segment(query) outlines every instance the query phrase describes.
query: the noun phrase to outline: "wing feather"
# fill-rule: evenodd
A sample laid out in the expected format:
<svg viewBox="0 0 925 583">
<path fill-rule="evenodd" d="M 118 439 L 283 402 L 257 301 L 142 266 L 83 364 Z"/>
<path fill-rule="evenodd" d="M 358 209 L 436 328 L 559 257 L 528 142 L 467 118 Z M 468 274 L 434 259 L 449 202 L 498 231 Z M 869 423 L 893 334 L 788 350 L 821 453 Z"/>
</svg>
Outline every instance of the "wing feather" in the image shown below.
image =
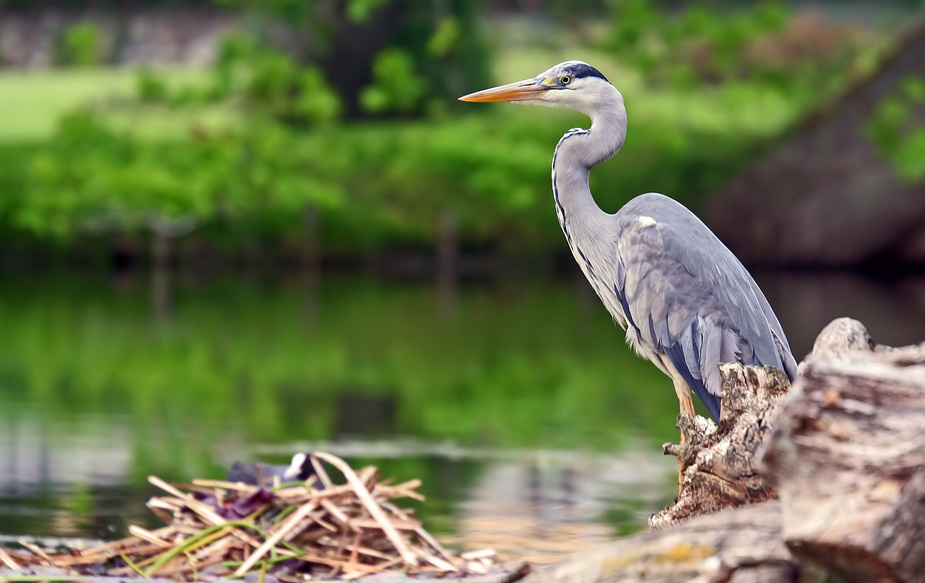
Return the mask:
<svg viewBox="0 0 925 583">
<path fill-rule="evenodd" d="M 692 213 L 675 201 L 661 195 L 648 194 L 634 199 L 616 214 L 618 256 L 614 266 L 615 292 L 635 335 L 627 334 L 643 346 L 636 348 L 659 365 L 657 354 L 665 354 L 715 418 L 719 418 L 721 389 L 718 364 L 728 362 L 777 366 L 793 379 L 796 375 L 796 366 L 779 323 L 757 285 L 735 256 Z"/>
</svg>

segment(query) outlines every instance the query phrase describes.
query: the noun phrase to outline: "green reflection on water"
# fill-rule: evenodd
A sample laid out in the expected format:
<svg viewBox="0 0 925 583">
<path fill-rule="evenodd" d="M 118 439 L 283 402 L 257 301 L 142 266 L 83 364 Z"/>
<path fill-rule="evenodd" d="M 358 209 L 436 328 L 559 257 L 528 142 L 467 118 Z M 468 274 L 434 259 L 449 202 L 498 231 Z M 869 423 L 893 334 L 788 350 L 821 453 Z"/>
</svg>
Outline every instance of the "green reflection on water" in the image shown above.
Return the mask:
<svg viewBox="0 0 925 583">
<path fill-rule="evenodd" d="M 565 283 L 534 281 L 513 288 L 473 287 L 461 290 L 451 317 L 443 316 L 433 288 L 422 284 L 402 285 L 359 279 L 326 280 L 315 298 L 308 297 L 296 284 L 265 285 L 228 281 L 179 290 L 173 317 L 161 327 L 152 323 L 144 287 L 124 289 L 98 284 L 48 281 L 3 287 L 0 305 L 0 399 L 54 416 L 64 434 L 83 412 L 130 416 L 135 429 L 184 439 L 177 447 L 189 446 L 189 436 L 207 441 L 223 431 L 233 431 L 245 442 L 329 439 L 338 433 L 338 395 L 380 396 L 396 400 L 394 434 L 483 445 L 615 449 L 630 435 L 658 442 L 674 435 L 673 420 L 677 407 L 670 383 L 649 364 L 633 356 L 604 310 Z"/>
<path fill-rule="evenodd" d="M 410 437 L 429 442 L 450 442 L 490 448 L 561 448 L 593 452 L 617 451 L 633 443 L 660 457 L 659 443 L 676 438 L 677 403 L 669 380 L 623 345 L 622 334 L 593 296 L 569 283 L 537 280 L 500 286 L 483 284 L 462 287 L 449 307 L 429 284 L 328 277 L 310 293 L 297 282 L 223 281 L 179 284 L 171 316 L 163 322 L 152 318 L 145 281 L 76 281 L 72 278 L 5 282 L 0 289 L 0 422 L 0 448 L 40 439 L 38 452 L 67 450 L 88 477 L 71 481 L 118 488 L 120 484 L 143 484 L 150 473 L 176 481 L 224 475 L 223 463 L 250 444 L 329 440 L 355 435 L 364 438 Z M 436 530 L 450 530 L 450 510 L 479 473 L 479 464 L 416 459 L 374 461 L 399 480 L 422 477 Z M 93 499 L 77 486 L 59 506 L 81 509 Z M 55 481 L 57 467 L 41 480 Z"/>
</svg>

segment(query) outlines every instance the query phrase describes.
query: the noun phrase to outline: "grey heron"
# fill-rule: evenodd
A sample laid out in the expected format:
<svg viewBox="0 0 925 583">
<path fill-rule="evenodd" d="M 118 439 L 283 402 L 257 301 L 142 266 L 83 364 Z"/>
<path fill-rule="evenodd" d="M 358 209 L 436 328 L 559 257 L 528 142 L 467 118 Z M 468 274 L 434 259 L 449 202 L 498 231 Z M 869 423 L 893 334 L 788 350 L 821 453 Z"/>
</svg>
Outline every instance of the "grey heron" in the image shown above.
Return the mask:
<svg viewBox="0 0 925 583">
<path fill-rule="evenodd" d="M 792 381 L 796 376 L 796 363 L 783 330 L 768 301 L 744 266 L 701 220 L 680 203 L 664 195 L 651 192 L 635 197 L 613 215 L 599 209 L 589 188 L 590 169 L 610 158 L 625 144 L 627 119 L 622 95 L 597 69 L 581 61 L 566 61 L 551 68 L 536 77 L 476 92 L 458 99 L 473 102 L 510 102 L 570 108 L 586 114 L 591 120 L 590 129 L 572 128 L 561 137 L 554 151 L 552 163 L 552 190 L 557 216 L 575 260 L 613 318 L 626 330 L 627 343 L 672 379 L 682 413 L 695 415 L 691 392 L 698 396 L 715 420 L 720 420 L 721 402 L 719 363 L 740 362 L 747 365 L 772 365 L 784 371 Z"/>
</svg>

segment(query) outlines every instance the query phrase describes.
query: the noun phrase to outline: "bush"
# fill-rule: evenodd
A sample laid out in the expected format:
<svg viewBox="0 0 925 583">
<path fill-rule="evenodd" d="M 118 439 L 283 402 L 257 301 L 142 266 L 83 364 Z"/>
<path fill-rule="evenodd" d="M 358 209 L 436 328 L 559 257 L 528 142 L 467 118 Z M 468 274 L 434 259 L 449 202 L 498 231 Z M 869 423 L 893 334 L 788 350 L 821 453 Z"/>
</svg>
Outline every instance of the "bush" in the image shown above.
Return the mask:
<svg viewBox="0 0 925 583">
<path fill-rule="evenodd" d="M 856 69 L 858 55 L 872 43 L 856 27 L 827 20 L 810 11 L 791 13 L 782 3 L 771 1 L 761 2 L 742 7 L 710 8 L 702 3 L 689 3 L 676 10 L 667 10 L 654 0 L 613 0 L 612 5 L 612 23 L 601 44 L 602 48 L 612 52 L 621 62 L 641 72 L 650 84 L 668 86 L 684 91 L 699 86 L 714 86 L 737 82 L 753 83 L 787 94 L 804 107 L 823 98 L 827 93 L 839 89 Z"/>
<path fill-rule="evenodd" d="M 8 215 L 18 228 L 43 237 L 71 241 L 85 233 L 143 232 L 155 221 L 177 221 L 198 226 L 201 235 L 238 243 L 253 238 L 281 241 L 302 234 L 304 212 L 309 206 L 322 210 L 324 245 L 348 253 L 401 243 L 429 245 L 436 239 L 440 214 L 449 209 L 458 218 L 461 239 L 471 245 L 515 241 L 520 250 L 562 249 L 561 238 L 550 203 L 549 166 L 554 145 L 567 124 L 536 121 L 545 112 L 511 112 L 510 107 L 501 115 L 470 116 L 426 121 L 351 124 L 298 129 L 276 121 L 255 119 L 234 131 L 210 132 L 201 128 L 173 141 L 152 141 L 110 129 L 100 115 L 82 111 L 64 119 L 52 143 L 32 155 L 20 180 L 22 196 L 8 200 Z M 745 162 L 751 136 L 694 131 L 636 118 L 628 150 L 594 171 L 594 190 L 601 206 L 613 210 L 641 192 L 659 190 L 688 201 Z"/>
<path fill-rule="evenodd" d="M 925 104 L 925 83 L 918 77 L 909 76 L 901 80 L 898 88 L 879 102 L 871 118 L 865 125 L 864 130 L 866 135 L 876 148 L 879 154 L 889 161 L 900 178 L 911 183 L 920 182 L 925 176 L 925 127 L 916 119 L 914 112 Z"/>
<path fill-rule="evenodd" d="M 349 252 L 396 244 L 432 244 L 440 216 L 451 210 L 464 244 L 482 245 L 515 241 L 518 249 L 563 249 L 550 201 L 549 166 L 554 145 L 570 122 L 551 112 L 522 112 L 517 108 L 468 108 L 486 115 L 448 116 L 456 100 L 439 97 L 447 88 L 428 69 L 442 59 L 476 55 L 462 22 L 469 7 L 449 2 L 455 7 L 439 17 L 404 23 L 418 35 L 378 51 L 370 64 L 372 76 L 361 96 L 366 111 L 395 120 L 350 120 L 348 100 L 321 66 L 267 45 L 251 34 L 227 37 L 210 78 L 180 88 L 162 73 L 140 72 L 138 80 L 139 102 L 127 105 L 133 117 L 149 120 L 207 102 L 245 111 L 235 129 L 216 131 L 198 124 L 198 109 L 189 108 L 185 132 L 163 141 L 144 140 L 136 133 L 114 131 L 108 117 L 114 111 L 79 112 L 64 119 L 53 141 L 11 172 L 19 194 L 0 201 L 0 218 L 36 235 L 69 241 L 84 231 L 137 232 L 157 221 L 186 221 L 197 225 L 202 236 L 237 242 L 255 238 L 282 241 L 303 233 L 305 209 L 322 209 L 324 245 Z M 661 191 L 695 208 L 698 197 L 739 169 L 755 153 L 756 145 L 782 132 L 812 100 L 821 98 L 814 84 L 822 82 L 802 65 L 751 70 L 728 56 L 753 54 L 756 37 L 768 41 L 794 25 L 775 7 L 725 14 L 689 8 L 670 14 L 656 10 L 649 0 L 622 0 L 612 31 L 622 61 L 646 73 L 646 87 L 632 86 L 625 92 L 632 111 L 625 151 L 593 172 L 592 185 L 598 204 L 612 212 L 637 193 Z M 869 132 L 885 154 L 901 160 L 916 177 L 922 137 L 903 131 L 909 103 L 918 103 L 925 91 L 911 81 L 901 102 L 885 101 Z M 350 3 L 358 20 L 392 5 L 394 0 Z M 308 4 L 277 0 L 293 10 L 312 12 Z M 809 59 L 807 66 L 827 67 L 831 61 Z M 421 111 L 432 111 L 430 118 L 414 119 Z M 425 55 L 403 47 L 422 46 Z M 629 83 L 639 75 L 622 75 Z"/>
<path fill-rule="evenodd" d="M 61 62 L 66 65 L 77 67 L 91 67 L 99 64 L 100 48 L 99 30 L 95 24 L 89 21 L 81 21 L 67 26 L 63 31 L 60 42 Z"/>
<path fill-rule="evenodd" d="M 68 238 L 87 232 L 134 232 L 168 221 L 180 221 L 200 225 L 223 221 L 259 222 L 277 216 L 296 216 L 308 203 L 324 208 L 337 204 L 343 196 L 338 186 L 325 179 L 327 160 L 317 151 L 288 139 L 290 130 L 278 124 L 257 125 L 242 132 L 216 136 L 192 134 L 184 140 L 168 143 L 148 143 L 131 135 L 112 132 L 92 113 L 80 112 L 63 119 L 53 144 L 36 154 L 26 172 L 26 193 L 13 216 L 19 227 L 46 236 Z"/>
</svg>

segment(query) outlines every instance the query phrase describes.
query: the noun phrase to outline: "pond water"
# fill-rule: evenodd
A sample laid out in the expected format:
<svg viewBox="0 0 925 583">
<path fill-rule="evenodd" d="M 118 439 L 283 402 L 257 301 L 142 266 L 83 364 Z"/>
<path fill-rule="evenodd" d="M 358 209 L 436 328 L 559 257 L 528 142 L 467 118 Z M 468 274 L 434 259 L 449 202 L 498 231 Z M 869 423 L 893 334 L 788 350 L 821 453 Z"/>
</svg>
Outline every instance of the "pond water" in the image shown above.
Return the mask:
<svg viewBox="0 0 925 583">
<path fill-rule="evenodd" d="M 674 459 L 661 456 L 660 443 L 677 439 L 674 418 L 679 408 L 669 381 L 625 347 L 621 334 L 583 282 L 541 280 L 465 284 L 448 298 L 426 282 L 402 282 L 332 276 L 311 287 L 297 281 L 230 278 L 210 282 L 178 281 L 170 313 L 153 317 L 145 279 L 82 279 L 71 277 L 37 279 L 4 277 L 0 296 L 0 533 L 109 539 L 125 535 L 128 524 L 157 525 L 143 504 L 154 491 L 145 483 L 148 474 L 179 482 L 196 477 L 220 478 L 233 460 L 284 462 L 293 452 L 320 449 L 342 456 L 356 466 L 371 464 L 398 480 L 421 478 L 427 503 L 411 504 L 428 528 L 458 549 L 496 548 L 504 555 L 544 561 L 644 527 L 647 516 L 671 501 L 676 480 Z M 790 275 L 759 275 L 797 353 L 806 354 L 818 329 L 834 317 L 848 314 L 866 323 L 877 341 L 897 345 L 925 338 L 925 283 L 918 279 L 884 284 L 847 276 Z"/>
</svg>

